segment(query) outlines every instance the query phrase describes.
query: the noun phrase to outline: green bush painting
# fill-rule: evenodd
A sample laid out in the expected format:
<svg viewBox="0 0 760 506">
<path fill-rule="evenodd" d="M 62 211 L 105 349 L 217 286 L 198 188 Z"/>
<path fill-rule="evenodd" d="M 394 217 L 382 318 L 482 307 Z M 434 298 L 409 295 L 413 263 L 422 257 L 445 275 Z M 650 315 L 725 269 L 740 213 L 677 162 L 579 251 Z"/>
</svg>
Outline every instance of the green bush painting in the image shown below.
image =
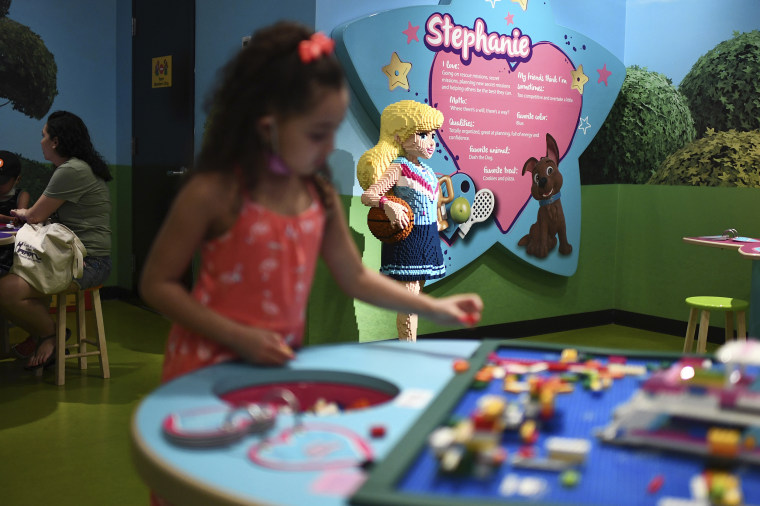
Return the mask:
<svg viewBox="0 0 760 506">
<path fill-rule="evenodd" d="M 691 114 L 685 99 L 665 75 L 635 66 L 627 67 L 627 73 L 620 92 L 605 122 L 591 143 L 579 159 L 581 184 L 646 183 L 665 158 L 671 153 L 693 140 L 696 135 Z"/>
<path fill-rule="evenodd" d="M 747 131 L 760 129 L 760 31 L 754 30 L 747 33 L 736 34 L 733 38 L 721 43 L 704 55 L 700 57 L 680 84 L 679 88 L 685 97 L 691 110 L 698 136 L 704 136 L 709 128 L 715 131 L 726 131 L 732 129 Z"/>
</svg>

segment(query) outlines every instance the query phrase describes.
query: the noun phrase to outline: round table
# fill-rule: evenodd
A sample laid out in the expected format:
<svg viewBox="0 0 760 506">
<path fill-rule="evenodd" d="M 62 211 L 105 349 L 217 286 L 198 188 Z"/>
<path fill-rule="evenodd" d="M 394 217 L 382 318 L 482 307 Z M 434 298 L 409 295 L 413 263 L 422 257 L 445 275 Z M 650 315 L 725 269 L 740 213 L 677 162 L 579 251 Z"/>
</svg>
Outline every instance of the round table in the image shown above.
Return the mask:
<svg viewBox="0 0 760 506">
<path fill-rule="evenodd" d="M 0 246 L 4 245 L 13 244 L 15 241 L 15 235 L 19 228 L 0 227 Z"/>
<path fill-rule="evenodd" d="M 760 337 L 760 239 L 748 237 L 731 237 L 720 235 L 722 236 L 709 236 L 683 237 L 683 241 L 687 243 L 718 248 L 725 249 L 736 249 L 742 257 L 752 260 L 751 273 L 751 285 L 749 314 L 747 331 L 750 337 Z"/>
<path fill-rule="evenodd" d="M 141 401 L 133 416 L 131 428 L 132 455 L 139 475 L 150 488 L 173 504 L 195 505 L 272 504 L 308 504 L 312 506 L 335 506 L 343 504 L 365 479 L 367 465 L 345 465 L 352 457 L 367 464 L 382 459 L 408 430 L 454 376 L 454 360 L 471 357 L 481 344 L 478 340 L 420 340 L 415 343 L 391 341 L 312 346 L 298 352 L 297 358 L 283 368 L 259 367 L 241 363 L 224 363 L 187 374 L 161 386 Z M 165 426 L 168 416 L 179 415 L 185 421 L 230 408 L 227 402 L 235 393 L 285 382 L 313 383 L 329 398 L 329 381 L 388 391 L 390 400 L 329 415 L 306 413 L 299 417 L 280 413 L 267 435 L 248 434 L 224 446 L 187 447 L 167 437 Z"/>
</svg>

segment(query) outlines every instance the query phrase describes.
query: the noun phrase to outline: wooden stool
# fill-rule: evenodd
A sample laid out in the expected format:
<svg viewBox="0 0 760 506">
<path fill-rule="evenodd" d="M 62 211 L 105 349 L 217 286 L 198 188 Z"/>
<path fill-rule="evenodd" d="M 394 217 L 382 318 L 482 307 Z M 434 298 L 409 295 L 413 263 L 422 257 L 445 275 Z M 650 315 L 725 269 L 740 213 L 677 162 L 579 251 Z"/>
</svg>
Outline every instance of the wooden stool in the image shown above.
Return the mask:
<svg viewBox="0 0 760 506">
<path fill-rule="evenodd" d="M 105 336 L 100 294 L 101 285 L 83 290 L 66 291 L 56 294 L 56 312 L 57 316 L 56 333 L 56 357 L 55 372 L 57 385 L 63 385 L 65 381 L 65 359 L 78 358 L 80 369 L 87 369 L 87 357 L 95 355 L 99 357 L 102 374 L 104 379 L 110 378 L 110 373 Z M 68 294 L 76 294 L 77 338 L 75 343 L 66 345 L 66 311 Z M 97 342 L 87 339 L 86 328 L 85 292 L 90 292 L 92 297 L 92 307 L 95 313 Z M 98 348 L 94 351 L 87 351 L 87 343 Z M 66 355 L 66 349 L 78 351 Z"/>
<path fill-rule="evenodd" d="M 733 339 L 733 313 L 736 312 L 737 324 L 737 339 L 746 340 L 746 311 L 750 305 L 747 301 L 734 298 L 705 296 L 687 297 L 685 302 L 691 307 L 683 352 L 690 353 L 692 349 L 698 313 L 701 310 L 697 348 L 698 353 L 706 353 L 706 343 L 711 311 L 720 311 L 725 312 L 726 323 L 725 330 L 726 342 Z"/>
</svg>

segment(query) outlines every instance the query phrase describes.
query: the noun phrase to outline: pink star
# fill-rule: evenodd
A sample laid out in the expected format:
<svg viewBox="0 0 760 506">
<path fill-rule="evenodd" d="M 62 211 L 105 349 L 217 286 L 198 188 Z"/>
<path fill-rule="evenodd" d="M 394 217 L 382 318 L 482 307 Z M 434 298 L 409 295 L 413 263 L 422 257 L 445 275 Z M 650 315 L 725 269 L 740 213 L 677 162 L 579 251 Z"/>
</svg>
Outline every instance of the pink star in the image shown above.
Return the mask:
<svg viewBox="0 0 760 506">
<path fill-rule="evenodd" d="M 415 26 L 412 26 L 411 22 L 408 22 L 408 28 L 402 32 L 407 36 L 407 45 L 413 40 L 420 42 L 417 35 L 417 32 L 420 27 L 419 25 Z"/>
<path fill-rule="evenodd" d="M 600 76 L 597 82 L 597 83 L 602 82 L 604 82 L 605 86 L 608 86 L 607 78 L 610 76 L 612 72 L 607 70 L 606 67 L 606 63 L 605 63 L 602 69 L 597 69 L 597 73 L 598 72 Z"/>
<path fill-rule="evenodd" d="M 515 16 L 509 12 L 508 15 L 504 18 L 507 22 L 507 25 L 514 24 L 513 17 Z"/>
</svg>

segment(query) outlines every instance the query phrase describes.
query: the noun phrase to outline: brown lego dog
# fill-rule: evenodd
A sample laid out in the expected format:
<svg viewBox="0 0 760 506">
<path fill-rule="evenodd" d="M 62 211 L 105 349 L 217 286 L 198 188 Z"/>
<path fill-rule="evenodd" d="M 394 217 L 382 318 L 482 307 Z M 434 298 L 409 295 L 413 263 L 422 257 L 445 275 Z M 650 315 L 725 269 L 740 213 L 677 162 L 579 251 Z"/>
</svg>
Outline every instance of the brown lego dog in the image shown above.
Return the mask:
<svg viewBox="0 0 760 506">
<path fill-rule="evenodd" d="M 556 245 L 559 236 L 559 253 L 566 256 L 572 252 L 572 247 L 567 241 L 565 219 L 560 199 L 560 189 L 563 183 L 563 178 L 559 170 L 559 153 L 557 144 L 551 135 L 547 133 L 547 155 L 539 160 L 533 157 L 529 158 L 525 163 L 522 172 L 523 176 L 529 170 L 532 174 L 531 196 L 539 202 L 539 207 L 536 223 L 531 226 L 529 233 L 518 241 L 518 246 L 526 246 L 526 254 L 541 258 L 545 258 Z"/>
</svg>

